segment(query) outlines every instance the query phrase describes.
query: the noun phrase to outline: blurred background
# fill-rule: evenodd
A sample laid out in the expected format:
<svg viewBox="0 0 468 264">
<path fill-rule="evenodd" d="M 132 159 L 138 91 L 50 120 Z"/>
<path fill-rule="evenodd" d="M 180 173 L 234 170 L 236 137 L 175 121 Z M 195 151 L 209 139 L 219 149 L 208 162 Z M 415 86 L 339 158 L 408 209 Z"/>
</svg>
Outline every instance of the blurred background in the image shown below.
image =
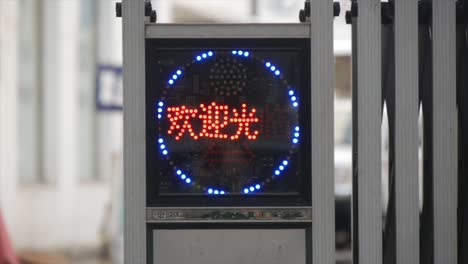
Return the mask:
<svg viewBox="0 0 468 264">
<path fill-rule="evenodd" d="M 4 222 L 16 252 L 24 263 L 122 263 L 122 231 L 123 211 L 122 176 L 123 166 L 122 71 L 122 39 L 121 19 L 115 17 L 115 0 L 0 0 L 0 217 Z M 350 259 L 351 185 L 351 29 L 345 22 L 343 10 L 349 10 L 350 1 L 340 0 L 342 13 L 334 22 L 334 49 L 336 64 L 335 99 L 335 176 L 337 247 L 337 260 L 344 263 Z M 158 23 L 206 23 L 298 22 L 298 14 L 305 0 L 157 0 L 152 3 L 158 14 Z M 386 195 L 384 190 L 383 209 L 386 205 Z M 389 137 L 384 135 L 383 146 Z"/>
</svg>

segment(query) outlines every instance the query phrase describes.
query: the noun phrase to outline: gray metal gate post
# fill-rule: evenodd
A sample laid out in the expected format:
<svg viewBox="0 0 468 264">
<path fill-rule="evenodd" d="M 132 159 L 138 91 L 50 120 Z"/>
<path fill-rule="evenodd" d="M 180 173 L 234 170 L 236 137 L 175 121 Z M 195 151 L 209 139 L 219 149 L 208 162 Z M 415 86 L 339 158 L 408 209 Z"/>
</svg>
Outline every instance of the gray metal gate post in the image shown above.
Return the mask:
<svg viewBox="0 0 468 264">
<path fill-rule="evenodd" d="M 313 264 L 324 263 L 330 264 L 335 263 L 335 223 L 334 186 L 334 151 L 332 146 L 334 146 L 333 137 L 334 126 L 333 121 L 334 68 L 333 47 L 333 18 L 327 14 L 332 13 L 332 1 L 322 0 L 313 0 L 311 3 L 311 50 L 312 110 L 312 147 L 321 151 L 312 151 L 312 210 Z"/>
<path fill-rule="evenodd" d="M 356 19 L 353 44 L 357 45 L 352 49 L 358 54 L 352 54 L 355 67 L 353 94 L 353 174 L 353 214 L 354 238 L 353 251 L 354 263 L 365 264 L 377 264 L 382 263 L 382 237 L 381 182 L 381 77 L 381 21 L 380 0 L 359 0 L 359 14 Z"/>
<path fill-rule="evenodd" d="M 432 48 L 433 64 L 433 136 L 432 140 L 433 150 L 433 181 L 434 235 L 434 263 L 438 264 L 449 263 L 457 263 L 457 160 L 457 129 L 456 88 L 456 28 L 455 1 L 439 0 L 432 0 L 432 28 L 433 44 Z"/>
<path fill-rule="evenodd" d="M 145 183 L 146 179 L 145 122 L 145 51 L 144 47 L 145 35 L 145 25 L 144 0 L 124 0 L 122 4 L 123 44 L 123 64 L 124 72 L 123 76 L 124 86 L 124 196 L 124 263 L 129 264 L 146 264 L 146 219 L 145 214 L 146 202 Z"/>
<path fill-rule="evenodd" d="M 395 109 L 394 122 L 394 141 L 395 191 L 394 195 L 395 199 L 396 263 L 419 264 L 419 221 L 418 154 L 418 116 L 419 112 L 418 83 L 418 17 L 417 0 L 395 1 L 395 88 L 394 105 Z"/>
</svg>

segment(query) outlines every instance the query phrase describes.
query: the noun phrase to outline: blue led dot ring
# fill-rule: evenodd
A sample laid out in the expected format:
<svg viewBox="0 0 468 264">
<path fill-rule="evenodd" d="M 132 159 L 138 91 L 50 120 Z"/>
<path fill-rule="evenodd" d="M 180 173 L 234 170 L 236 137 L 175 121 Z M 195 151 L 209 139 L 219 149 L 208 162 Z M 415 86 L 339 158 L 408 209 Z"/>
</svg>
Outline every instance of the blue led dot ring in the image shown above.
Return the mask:
<svg viewBox="0 0 468 264">
<path fill-rule="evenodd" d="M 290 103 L 293 108 L 298 108 L 298 98 L 295 90 L 290 87 L 287 81 L 283 76 L 279 67 L 275 65 L 271 62 L 262 60 L 256 57 L 248 51 L 242 50 L 233 50 L 229 52 L 219 52 L 225 55 L 229 55 L 243 58 L 254 59 L 262 63 L 273 76 L 280 79 L 288 88 L 286 92 L 289 97 Z M 174 173 L 181 183 L 201 189 L 206 193 L 210 195 L 222 195 L 229 194 L 227 190 L 214 187 L 205 187 L 198 184 L 189 173 L 187 173 L 174 166 Z M 270 183 L 273 178 L 281 176 L 289 164 L 289 156 L 287 158 L 281 161 L 273 170 L 273 175 L 261 182 L 252 184 L 241 188 L 240 194 L 250 194 L 262 190 L 264 186 Z M 176 69 L 174 73 L 169 75 L 170 77 L 167 81 L 166 90 L 163 90 L 163 96 L 157 104 L 157 117 L 160 121 L 162 117 L 165 109 L 165 96 L 170 89 L 172 89 L 183 74 L 185 67 L 181 67 Z M 186 67 L 190 67 L 196 63 L 200 63 L 211 58 L 216 54 L 212 51 L 206 51 L 195 55 L 191 63 L 187 63 Z M 162 138 L 161 134 L 157 141 L 159 145 L 160 153 L 168 160 L 170 160 L 170 154 L 167 146 L 164 142 L 163 136 Z M 292 136 L 292 148 L 290 153 L 292 153 L 295 146 L 299 141 L 299 126 L 295 126 Z M 171 160 L 170 164 L 174 164 Z"/>
</svg>

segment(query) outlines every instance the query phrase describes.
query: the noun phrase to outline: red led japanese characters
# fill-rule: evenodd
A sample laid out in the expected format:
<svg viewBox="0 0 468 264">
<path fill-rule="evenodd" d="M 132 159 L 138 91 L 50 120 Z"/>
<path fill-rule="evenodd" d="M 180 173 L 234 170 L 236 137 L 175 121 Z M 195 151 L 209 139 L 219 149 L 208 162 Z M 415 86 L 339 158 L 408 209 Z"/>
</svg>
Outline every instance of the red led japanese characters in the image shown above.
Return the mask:
<svg viewBox="0 0 468 264">
<path fill-rule="evenodd" d="M 238 140 L 241 136 L 245 136 L 248 140 L 253 140 L 257 139 L 259 132 L 250 128 L 252 123 L 259 123 L 259 118 L 255 117 L 256 109 L 254 108 L 248 110 L 247 105 L 243 103 L 240 110 L 234 108 L 230 109 L 228 105 L 217 105 L 215 101 L 211 103 L 207 105 L 201 104 L 199 108 L 190 109 L 185 106 L 181 106 L 169 107 L 167 117 L 170 122 L 170 126 L 167 132 L 170 135 L 175 135 L 175 140 L 180 140 L 184 134 L 188 134 L 192 138 L 196 140 L 203 137 L 208 138 Z M 195 131 L 193 122 L 201 122 L 201 131 Z M 227 133 L 226 128 L 231 125 L 235 125 L 235 133 Z"/>
</svg>

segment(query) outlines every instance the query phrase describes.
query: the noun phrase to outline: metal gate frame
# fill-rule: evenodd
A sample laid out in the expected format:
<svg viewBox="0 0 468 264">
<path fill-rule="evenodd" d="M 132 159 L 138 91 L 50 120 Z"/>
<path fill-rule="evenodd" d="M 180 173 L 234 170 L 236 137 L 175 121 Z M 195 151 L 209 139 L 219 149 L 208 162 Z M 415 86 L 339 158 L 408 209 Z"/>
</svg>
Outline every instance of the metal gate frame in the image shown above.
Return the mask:
<svg viewBox="0 0 468 264">
<path fill-rule="evenodd" d="M 457 155 L 458 147 L 456 65 L 456 1 L 440 0 L 427 1 L 409 0 L 397 0 L 382 4 L 380 0 L 353 0 L 353 9 L 350 13 L 353 32 L 353 204 L 353 253 L 354 263 L 366 264 L 391 263 L 457 263 L 458 159 Z M 383 227 L 381 200 L 381 124 L 384 100 L 387 104 L 390 138 L 389 157 L 390 197 L 385 229 Z M 423 161 L 423 208 L 420 216 L 418 191 L 418 118 L 421 106 L 424 118 Z"/>
<path fill-rule="evenodd" d="M 333 57 L 333 2 L 326 0 L 316 0 L 311 2 L 311 21 L 303 24 L 298 24 L 298 28 L 305 28 L 305 32 L 311 39 L 311 76 L 312 118 L 311 123 L 314 133 L 310 136 L 313 147 L 321 152 L 312 152 L 312 206 L 311 231 L 308 252 L 310 252 L 308 262 L 319 264 L 333 264 L 335 256 L 334 229 L 334 194 L 333 139 L 333 80 L 334 76 Z M 123 30 L 124 92 L 124 204 L 125 213 L 124 222 L 124 262 L 128 264 L 142 264 L 147 263 L 147 231 L 145 181 L 146 176 L 145 129 L 145 38 L 152 34 L 165 34 L 170 32 L 164 30 L 164 26 L 160 28 L 146 25 L 144 0 L 124 0 L 122 4 Z M 269 32 L 273 34 L 279 25 L 272 25 Z M 207 32 L 211 35 L 216 32 L 216 25 L 212 30 L 200 32 Z M 257 35 L 258 31 L 251 31 Z M 235 35 L 235 25 L 233 31 Z"/>
</svg>

